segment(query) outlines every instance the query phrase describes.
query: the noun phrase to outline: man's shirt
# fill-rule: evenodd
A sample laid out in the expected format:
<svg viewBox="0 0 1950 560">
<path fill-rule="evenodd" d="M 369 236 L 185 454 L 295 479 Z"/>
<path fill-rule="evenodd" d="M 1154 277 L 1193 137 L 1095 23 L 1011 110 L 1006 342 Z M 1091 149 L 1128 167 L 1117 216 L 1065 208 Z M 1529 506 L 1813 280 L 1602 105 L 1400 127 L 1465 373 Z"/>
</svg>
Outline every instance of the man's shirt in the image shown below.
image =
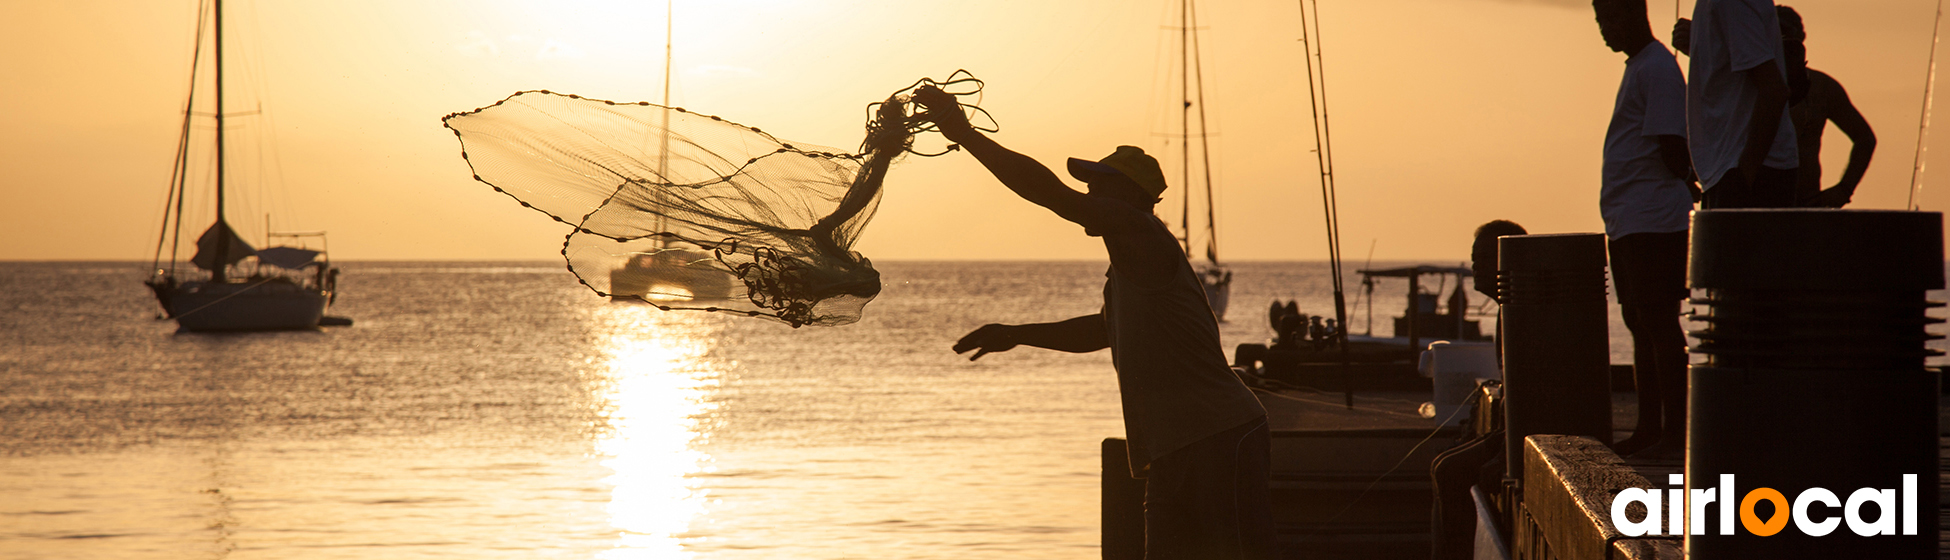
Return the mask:
<svg viewBox="0 0 1950 560">
<path fill-rule="evenodd" d="M 1770 64 L 1786 83 L 1780 28 L 1773 3 L 1767 0 L 1699 0 L 1694 12 L 1691 36 L 1690 80 L 1687 87 L 1688 138 L 1693 164 L 1704 189 L 1718 185 L 1724 175 L 1738 165 L 1751 128 L 1750 118 L 1758 99 L 1758 91 L 1741 72 Z M 1794 129 L 1784 108 L 1778 116 L 1779 130 L 1762 165 L 1788 171 L 1798 166 Z"/>
<path fill-rule="evenodd" d="M 1683 178 L 1674 174 L 1663 160 L 1658 137 L 1664 135 L 1682 137 L 1686 136 L 1685 83 L 1674 56 L 1656 39 L 1628 58 L 1604 144 L 1600 208 L 1608 238 L 1615 239 L 1635 233 L 1661 233 L 1687 230 L 1692 203 L 1691 194 Z"/>
</svg>

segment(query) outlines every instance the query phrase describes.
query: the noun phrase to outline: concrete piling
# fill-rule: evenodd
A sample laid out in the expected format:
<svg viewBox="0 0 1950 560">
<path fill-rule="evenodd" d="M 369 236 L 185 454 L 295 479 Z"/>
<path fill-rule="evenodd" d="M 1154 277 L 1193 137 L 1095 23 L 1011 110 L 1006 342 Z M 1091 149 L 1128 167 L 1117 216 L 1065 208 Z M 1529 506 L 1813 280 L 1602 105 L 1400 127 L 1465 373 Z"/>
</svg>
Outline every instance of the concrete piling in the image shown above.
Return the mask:
<svg viewBox="0 0 1950 560">
<path fill-rule="evenodd" d="M 1536 434 L 1585 435 L 1607 444 L 1611 442 L 1609 379 L 1608 304 L 1606 297 L 1606 246 L 1602 233 L 1506 236 L 1499 238 L 1498 279 L 1503 345 L 1508 478 L 1523 481 L 1524 437 Z"/>
<path fill-rule="evenodd" d="M 1938 377 L 1925 369 L 1928 316 L 1925 291 L 1944 287 L 1941 216 L 1933 212 L 1780 209 L 1702 211 L 1694 213 L 1689 275 L 1699 313 L 1689 377 L 1688 451 L 1685 470 L 1688 491 L 1715 490 L 1712 503 L 1695 493 L 1686 554 L 1693 559 L 1771 558 L 1936 558 L 1938 546 Z M 1875 534 L 1886 528 L 1895 534 L 1858 535 L 1858 524 Z"/>
</svg>

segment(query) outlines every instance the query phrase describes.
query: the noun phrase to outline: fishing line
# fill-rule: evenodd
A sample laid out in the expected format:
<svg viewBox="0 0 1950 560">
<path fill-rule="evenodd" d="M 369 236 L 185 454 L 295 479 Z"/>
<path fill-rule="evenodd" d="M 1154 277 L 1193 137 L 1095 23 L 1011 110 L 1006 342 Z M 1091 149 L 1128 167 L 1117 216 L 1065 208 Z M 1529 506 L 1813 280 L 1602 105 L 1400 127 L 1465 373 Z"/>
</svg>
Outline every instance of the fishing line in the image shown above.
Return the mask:
<svg viewBox="0 0 1950 560">
<path fill-rule="evenodd" d="M 1323 525 L 1337 520 L 1359 503 L 1368 493 L 1382 481 L 1395 472 L 1424 445 L 1430 441 L 1463 411 L 1467 409 L 1466 404 L 1484 390 L 1486 383 L 1478 385 L 1475 391 L 1470 392 L 1451 414 L 1440 422 L 1437 427 L 1421 440 L 1406 453 L 1390 468 L 1372 481 L 1345 506 L 1335 514 L 1321 523 Z"/>
</svg>

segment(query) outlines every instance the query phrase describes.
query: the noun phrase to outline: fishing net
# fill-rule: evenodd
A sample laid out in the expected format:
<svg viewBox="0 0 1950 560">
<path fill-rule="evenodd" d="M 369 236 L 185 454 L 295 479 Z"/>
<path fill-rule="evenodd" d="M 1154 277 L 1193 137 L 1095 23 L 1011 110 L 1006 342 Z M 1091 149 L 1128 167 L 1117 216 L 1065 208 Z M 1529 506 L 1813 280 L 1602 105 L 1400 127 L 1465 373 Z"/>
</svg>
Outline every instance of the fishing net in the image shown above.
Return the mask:
<svg viewBox="0 0 1950 560">
<path fill-rule="evenodd" d="M 942 82 L 924 79 L 869 107 L 866 136 L 857 153 L 781 140 L 763 131 L 716 117 L 646 102 L 620 103 L 546 91 L 522 91 L 490 106 L 445 117 L 442 122 L 458 136 L 475 179 L 572 228 L 561 249 L 569 270 L 600 296 L 643 300 L 665 310 L 704 310 L 774 318 L 795 326 L 853 323 L 880 290 L 879 275 L 865 256 L 850 250 L 875 212 L 889 165 L 904 154 L 937 155 L 952 150 L 916 151 L 915 136 L 934 129 L 910 98 L 915 88 L 932 84 L 963 98 L 980 95 L 981 82 L 960 70 Z M 983 118 L 991 132 L 994 123 L 974 104 L 963 104 L 964 112 Z"/>
</svg>

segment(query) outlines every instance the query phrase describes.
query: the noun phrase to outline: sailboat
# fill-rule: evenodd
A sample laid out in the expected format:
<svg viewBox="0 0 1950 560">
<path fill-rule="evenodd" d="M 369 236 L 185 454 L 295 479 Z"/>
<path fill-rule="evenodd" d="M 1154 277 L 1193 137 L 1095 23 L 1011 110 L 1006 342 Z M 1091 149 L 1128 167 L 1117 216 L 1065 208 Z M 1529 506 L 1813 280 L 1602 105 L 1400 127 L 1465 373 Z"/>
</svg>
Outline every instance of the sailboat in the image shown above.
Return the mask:
<svg viewBox="0 0 1950 560">
<path fill-rule="evenodd" d="M 331 267 L 323 249 L 322 232 L 270 233 L 267 220 L 266 244 L 279 240 L 297 241 L 297 245 L 255 249 L 238 235 L 226 217 L 225 129 L 223 19 L 222 0 L 214 0 L 205 14 L 213 21 L 215 121 L 215 221 L 196 239 L 196 253 L 188 262 L 204 272 L 180 271 L 176 252 L 182 232 L 184 204 L 189 185 L 192 130 L 199 113 L 195 109 L 197 64 L 193 64 L 191 93 L 186 105 L 169 197 L 151 276 L 146 281 L 168 318 L 174 319 L 182 331 L 249 331 L 317 328 L 322 322 L 348 324 L 348 320 L 324 317 L 325 311 L 334 299 L 338 269 Z M 198 19 L 196 59 L 201 62 L 205 16 Z M 304 246 L 310 239 L 320 239 L 320 250 Z M 162 264 L 165 243 L 170 253 L 167 265 Z"/>
<path fill-rule="evenodd" d="M 653 246 L 644 251 L 626 254 L 621 266 L 610 271 L 609 296 L 617 300 L 654 302 L 720 300 L 730 297 L 735 287 L 717 267 L 718 260 L 712 251 L 660 237 L 653 240 Z M 666 2 L 666 44 L 663 71 L 662 113 L 663 119 L 657 170 L 659 177 L 668 176 L 670 135 L 669 125 L 671 72 L 674 57 L 672 35 L 674 20 L 673 2 Z M 666 231 L 665 218 L 659 216 L 655 231 Z"/>
<path fill-rule="evenodd" d="M 1188 257 L 1194 255 L 1195 229 L 1203 234 L 1202 260 L 1195 260 L 1193 265 L 1215 317 L 1224 322 L 1229 300 L 1232 271 L 1219 260 L 1211 164 L 1202 76 L 1202 59 L 1199 49 L 1196 12 L 1192 0 L 1181 0 L 1179 73 L 1181 89 L 1180 150 L 1182 195 L 1180 244 Z M 1192 222 L 1193 190 L 1203 195 L 1205 214 L 1201 228 L 1195 228 Z M 1201 181 L 1194 183 L 1191 147 L 1195 139 L 1199 149 L 1198 169 L 1202 172 Z M 1191 130 L 1194 119 L 1197 123 L 1196 135 Z"/>
</svg>

